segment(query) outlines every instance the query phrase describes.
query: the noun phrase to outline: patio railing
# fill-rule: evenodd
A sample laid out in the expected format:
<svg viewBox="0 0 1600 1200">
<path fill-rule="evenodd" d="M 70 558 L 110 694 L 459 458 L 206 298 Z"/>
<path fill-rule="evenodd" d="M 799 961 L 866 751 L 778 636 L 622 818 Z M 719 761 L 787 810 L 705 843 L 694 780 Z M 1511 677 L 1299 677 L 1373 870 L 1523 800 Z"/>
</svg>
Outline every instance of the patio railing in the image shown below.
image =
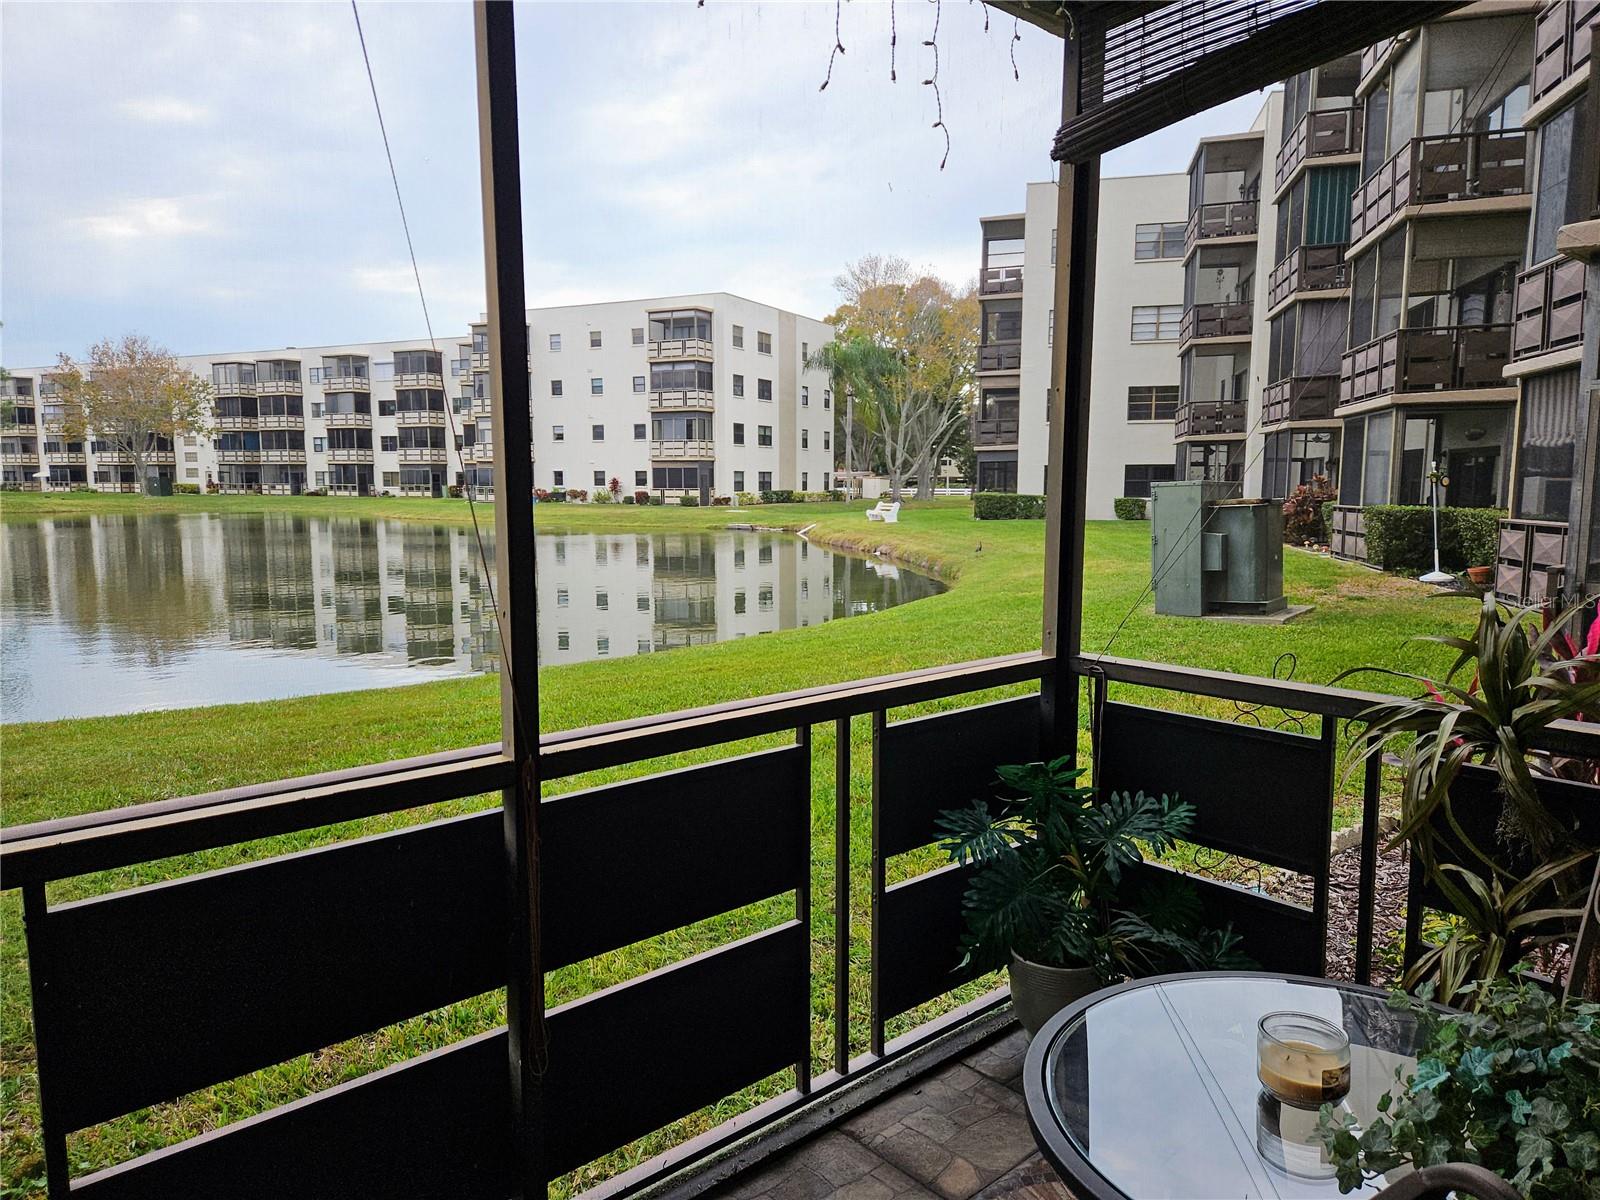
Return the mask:
<svg viewBox="0 0 1600 1200">
<path fill-rule="evenodd" d="M 1214 238 L 1255 235 L 1258 231 L 1259 205 L 1255 199 L 1202 204 L 1191 212 L 1185 228 L 1185 256 L 1191 251 L 1198 242 Z"/>
<path fill-rule="evenodd" d="M 1512 356 L 1515 361 L 1559 349 L 1582 346 L 1586 267 L 1584 263 L 1563 257 L 1519 273 L 1516 284 Z"/>
<path fill-rule="evenodd" d="M 1569 528 L 1566 522 L 1519 519 L 1500 520 L 1495 568 L 1495 592 L 1500 599 L 1515 606 L 1539 605 L 1560 594 L 1566 566 Z"/>
<path fill-rule="evenodd" d="M 1350 243 L 1356 243 L 1379 228 L 1393 215 L 1409 206 L 1488 197 L 1526 194 L 1531 186 L 1530 135 L 1520 130 L 1488 131 L 1430 136 L 1410 140 L 1361 184 L 1352 197 Z"/>
<path fill-rule="evenodd" d="M 1592 55 L 1593 25 L 1600 17 L 1600 0 L 1548 0 L 1535 19 L 1535 61 L 1530 99 L 1535 103 L 1555 91 L 1559 86 L 1589 63 Z"/>
<path fill-rule="evenodd" d="M 1343 245 L 1322 245 L 1318 246 L 1303 246 L 1292 252 L 1274 268 L 1269 277 L 1269 308 L 1275 308 L 1297 292 L 1342 289 L 1349 287 L 1349 264 L 1345 261 Z"/>
<path fill-rule="evenodd" d="M 1512 386 L 1502 375 L 1510 356 L 1512 327 L 1508 325 L 1407 328 L 1393 331 L 1341 355 L 1339 405 L 1348 405 L 1395 393 L 1477 390 Z"/>
<path fill-rule="evenodd" d="M 1308 159 L 1360 152 L 1362 110 L 1359 106 L 1308 111 L 1296 125 L 1278 151 L 1274 179 L 1274 189 L 1281 189 L 1300 164 Z"/>
<path fill-rule="evenodd" d="M 1037 692 L 897 721 L 892 710 L 1041 679 L 1055 660 L 1029 653 L 547 735 L 539 741 L 540 776 L 549 781 L 778 734 L 783 745 L 545 798 L 536 878 L 544 963 L 551 971 L 763 901 L 778 907 L 769 927 L 552 1008 L 545 1023 L 539 1111 L 548 1172 L 560 1176 L 760 1081 L 787 1077 L 787 1091 L 604 1184 L 609 1195 L 632 1192 L 913 1052 L 958 1043 L 956 1031 L 989 1026 L 1006 993 L 995 989 L 893 1037 L 891 1026 L 974 978 L 957 949 L 968 867 L 944 866 L 909 875 L 904 856 L 935 843 L 938 813 L 991 791 L 994 766 L 1049 754 Z M 506 982 L 509 908 L 501 812 L 492 809 L 70 903 L 49 903 L 50 882 L 503 790 L 515 782 L 497 744 L 0 830 L 0 879 L 23 893 L 50 1195 L 68 1195 L 67 1134 L 494 990 Z M 1209 923 L 1233 925 L 1264 969 L 1324 973 L 1339 727 L 1378 698 L 1362 692 L 1126 660 L 1080 658 L 1093 690 L 1094 770 L 1101 788 L 1175 792 L 1196 807 L 1195 862 L 1146 867 L 1151 873 L 1238 863 L 1251 881 L 1284 871 L 1308 881 L 1309 903 L 1209 876 L 1194 880 Z M 502 1026 L 70 1182 L 72 1196 L 369 1194 L 500 1198 L 514 1190 L 507 1033 Z M 1362 833 L 1353 975 L 1366 981 L 1373 961 L 1379 772 L 1375 761 L 1361 781 Z M 851 857 L 851 718 L 871 722 L 871 845 L 864 868 Z M 851 883 L 868 871 L 866 1052 L 853 1054 Z M 814 836 L 813 728 L 834 725 L 831 847 Z M 832 858 L 832 920 L 813 918 L 813 872 Z M 1568 725 L 1551 733 L 1556 748 L 1596 753 L 1596 734 Z M 1148 707 L 1158 693 L 1232 718 Z M 761 1152 L 748 1146 L 713 1169 L 729 1175 Z M 787 1125 L 762 1140 L 766 1150 L 785 1145 Z"/>
</svg>

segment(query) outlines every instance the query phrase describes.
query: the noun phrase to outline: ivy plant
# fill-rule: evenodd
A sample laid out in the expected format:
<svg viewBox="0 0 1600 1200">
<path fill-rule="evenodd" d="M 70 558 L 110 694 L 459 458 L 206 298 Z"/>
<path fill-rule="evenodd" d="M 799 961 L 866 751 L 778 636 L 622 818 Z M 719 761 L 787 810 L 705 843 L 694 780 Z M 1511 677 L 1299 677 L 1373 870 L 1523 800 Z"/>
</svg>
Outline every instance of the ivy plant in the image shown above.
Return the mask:
<svg viewBox="0 0 1600 1200">
<path fill-rule="evenodd" d="M 1388 1006 L 1415 1014 L 1422 1046 L 1414 1071 L 1396 1070 L 1396 1085 L 1377 1102 L 1378 1115 L 1362 1130 L 1348 1109 L 1323 1105 L 1317 1132 L 1336 1167 L 1340 1190 L 1349 1193 L 1367 1179 L 1409 1163 L 1419 1168 L 1450 1162 L 1472 1162 L 1496 1173 L 1531 1200 L 1600 1200 L 1600 1004 L 1561 1001 L 1526 978 L 1468 985 L 1481 991 L 1475 1013 L 1455 1013 L 1432 1004 L 1432 988 L 1425 985 L 1416 998 L 1397 991 Z"/>
</svg>

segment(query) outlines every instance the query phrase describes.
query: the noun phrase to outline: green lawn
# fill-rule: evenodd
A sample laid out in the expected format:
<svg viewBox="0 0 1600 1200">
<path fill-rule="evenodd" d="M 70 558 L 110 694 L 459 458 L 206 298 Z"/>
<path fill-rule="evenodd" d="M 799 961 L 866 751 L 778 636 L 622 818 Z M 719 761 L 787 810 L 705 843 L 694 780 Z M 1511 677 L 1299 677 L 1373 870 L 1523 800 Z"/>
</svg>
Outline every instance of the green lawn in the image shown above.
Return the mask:
<svg viewBox="0 0 1600 1200">
<path fill-rule="evenodd" d="M 952 585 L 946 593 L 886 612 L 712 646 L 559 667 L 541 672 L 541 728 L 548 731 L 1035 648 L 1041 625 L 1043 526 L 1041 522 L 974 522 L 964 501 L 907 505 L 897 526 L 868 525 L 859 505 L 771 506 L 746 511 L 586 505 L 540 506 L 536 523 L 551 532 L 713 530 L 733 521 L 811 530 L 812 539 L 863 550 L 886 549 L 903 561 L 937 571 Z M 495 740 L 498 736 L 498 682 L 476 677 L 409 687 L 203 709 L 0 728 L 0 800 L 6 825 Z M 1156 617 L 1148 595 L 1148 525 L 1107 521 L 1089 527 L 1084 649 L 1099 652 L 1124 618 L 1112 654 L 1266 675 L 1284 652 L 1297 656 L 1297 679 L 1323 683 L 1347 666 L 1369 663 L 1427 668 L 1442 661 L 1432 648 L 1404 644 L 1410 635 L 1468 628 L 1474 614 L 1466 605 L 1432 599 L 1423 586 L 1299 552 L 1286 552 L 1285 576 L 1290 602 L 1315 604 L 1315 611 L 1286 626 L 1256 626 Z M 492 994 L 73 1136 L 70 1155 L 78 1171 L 117 1161 L 468 1035 L 503 1019 L 503 997 Z M 0 1195 L 37 1195 L 41 1178 L 26 971 L 18 897 L 0 896 L 0 1135 Z M 459 522 L 469 519 L 462 501 L 5 494 L 0 504 L 3 519 L 102 513 L 287 511 Z M 771 902 L 556 973 L 548 980 L 550 1002 L 558 1003 L 785 918 L 790 906 Z M 477 799 L 64 882 L 51 891 L 59 901 L 341 839 L 496 802 Z M 814 1050 L 828 1054 L 832 939 L 833 728 L 814 730 Z M 867 722 L 852 727 L 852 954 L 862 986 L 852 995 L 853 1053 L 865 1049 L 869 750 Z M 783 1086 L 777 1079 L 613 1156 L 567 1185 L 576 1188 L 645 1157 Z M 1164 697 L 1163 704 L 1226 713 L 1226 706 Z M 621 771 L 557 784 L 559 791 L 626 774 Z"/>
</svg>

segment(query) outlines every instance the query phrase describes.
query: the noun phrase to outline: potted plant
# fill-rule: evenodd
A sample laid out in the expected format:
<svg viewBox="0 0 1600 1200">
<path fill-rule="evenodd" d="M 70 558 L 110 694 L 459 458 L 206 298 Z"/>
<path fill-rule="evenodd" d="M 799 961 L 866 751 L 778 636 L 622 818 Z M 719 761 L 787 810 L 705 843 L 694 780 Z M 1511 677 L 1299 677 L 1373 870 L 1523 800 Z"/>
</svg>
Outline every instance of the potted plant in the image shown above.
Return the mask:
<svg viewBox="0 0 1600 1200">
<path fill-rule="evenodd" d="M 1411 1074 L 1397 1069 L 1395 1087 L 1378 1101 L 1378 1115 L 1359 1130 L 1349 1109 L 1323 1106 L 1317 1132 L 1336 1167 L 1340 1191 L 1350 1192 L 1369 1179 L 1407 1164 L 1420 1168 L 1451 1162 L 1475 1163 L 1495 1173 L 1531 1200 L 1594 1197 L 1600 1189 L 1600 1004 L 1561 1002 L 1530 981 L 1500 980 L 1483 986 L 1476 1014 L 1452 1014 L 1421 998 L 1395 993 L 1389 1007 L 1411 1013 L 1420 1026 L 1421 1049 Z"/>
<path fill-rule="evenodd" d="M 1170 970 L 1252 966 L 1238 950 L 1238 937 L 1230 930 L 1200 931 L 1198 898 L 1181 877 L 1135 882 L 1131 874 L 1144 860 L 1144 848 L 1157 855 L 1171 849 L 1192 828 L 1194 807 L 1165 796 L 1114 794 L 1097 804 L 1093 788 L 1077 786 L 1083 773 L 1062 757 L 1052 762 L 1000 767 L 997 772 L 1005 793 L 992 809 L 986 800 L 942 814 L 939 824 L 950 859 L 976 865 L 964 902 L 963 965 L 976 962 L 989 969 L 1008 968 L 1017 1016 L 1031 1035 L 1060 1008 L 1098 988 L 1129 976 Z"/>
<path fill-rule="evenodd" d="M 1474 587 L 1482 589 L 1491 586 L 1493 582 L 1495 569 L 1493 565 L 1475 565 L 1467 567 L 1466 572 L 1469 581 Z"/>
</svg>

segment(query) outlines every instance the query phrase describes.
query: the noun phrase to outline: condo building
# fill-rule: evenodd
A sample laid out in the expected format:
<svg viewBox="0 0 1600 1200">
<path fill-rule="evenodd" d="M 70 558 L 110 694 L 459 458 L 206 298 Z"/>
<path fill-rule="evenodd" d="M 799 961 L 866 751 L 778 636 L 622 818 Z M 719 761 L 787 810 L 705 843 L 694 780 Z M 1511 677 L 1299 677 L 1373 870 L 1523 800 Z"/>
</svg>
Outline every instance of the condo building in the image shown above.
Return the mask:
<svg viewBox="0 0 1600 1200">
<path fill-rule="evenodd" d="M 723 292 L 529 310 L 529 372 L 537 488 L 603 490 L 615 479 L 624 495 L 641 489 L 672 500 L 774 490 L 825 491 L 832 487 L 833 400 L 827 372 L 805 367 L 808 357 L 833 336 L 830 325 Z M 147 463 L 156 479 L 235 492 L 440 496 L 457 487 L 490 497 L 496 440 L 491 426 L 487 334 L 481 323 L 468 334 L 430 345 L 426 339 L 187 356 L 179 361 L 213 385 L 214 410 L 210 435 L 161 439 Z M 15 488 L 139 490 L 132 461 L 106 442 L 66 440 L 64 411 L 48 368 L 16 370 L 0 383 L 0 484 Z"/>
</svg>

